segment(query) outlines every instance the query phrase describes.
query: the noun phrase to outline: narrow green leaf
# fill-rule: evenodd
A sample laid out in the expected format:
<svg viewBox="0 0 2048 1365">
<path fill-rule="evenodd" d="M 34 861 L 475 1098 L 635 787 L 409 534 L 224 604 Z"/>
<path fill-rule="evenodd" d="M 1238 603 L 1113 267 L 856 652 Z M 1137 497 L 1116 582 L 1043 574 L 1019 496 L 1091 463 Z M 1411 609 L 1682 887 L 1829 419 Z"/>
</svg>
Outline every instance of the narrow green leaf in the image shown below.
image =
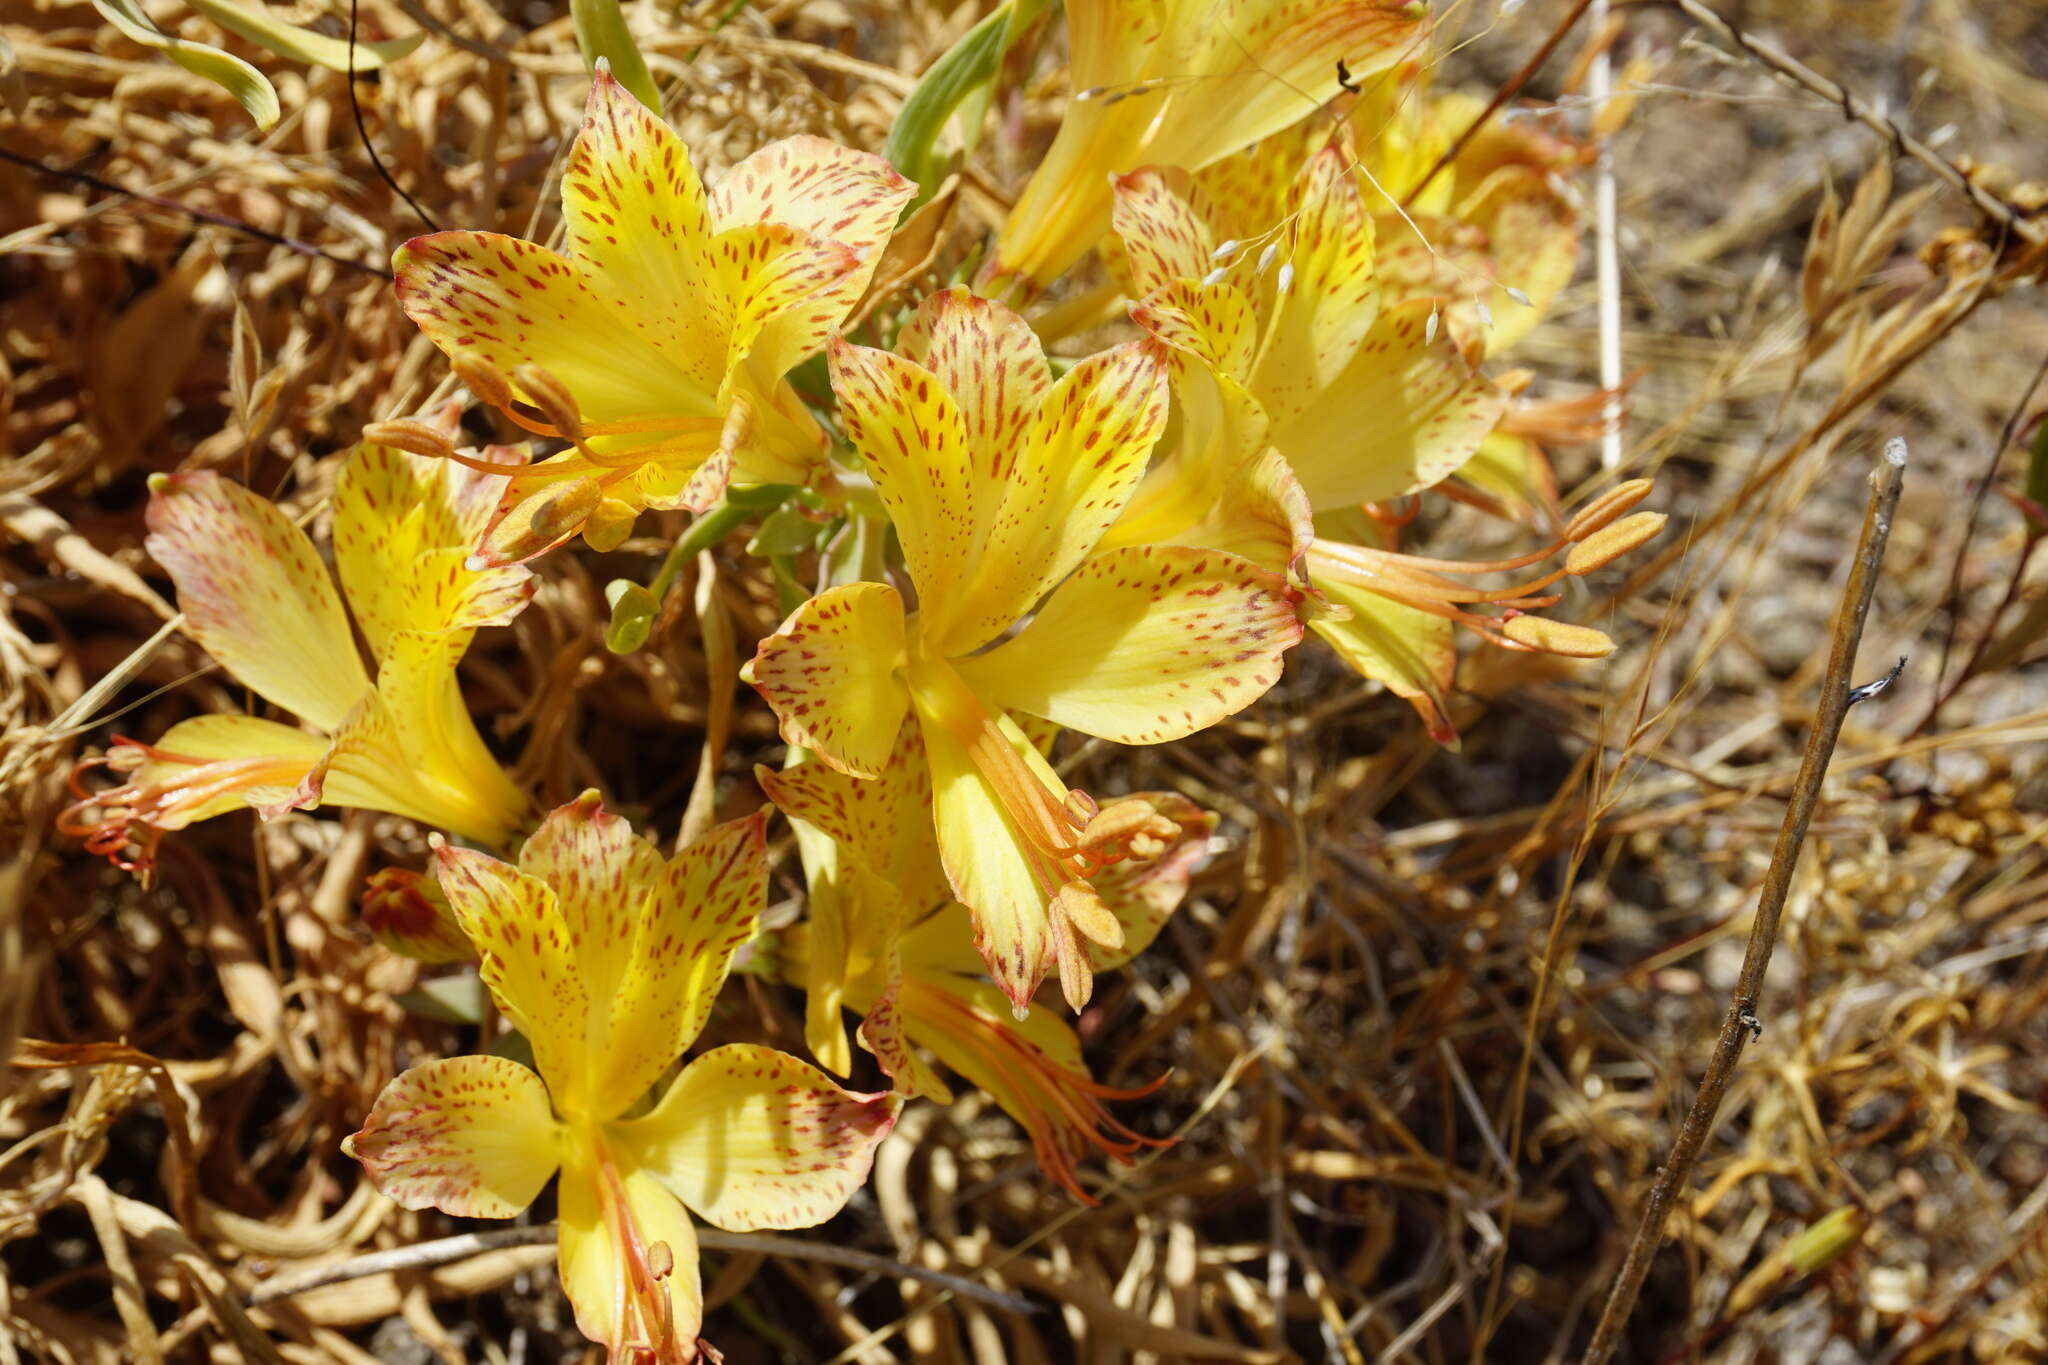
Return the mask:
<svg viewBox="0 0 2048 1365">
<path fill-rule="evenodd" d="M 570 9 L 577 42 L 587 65 L 594 71 L 600 61 L 606 61 L 613 76 L 648 109 L 658 114 L 661 110 L 660 98 L 652 76 L 628 28 L 618 0 L 571 0 Z"/>
<path fill-rule="evenodd" d="M 992 84 L 1003 54 L 1046 7 L 1050 0 L 1005 0 L 934 63 L 905 101 L 882 147 L 882 155 L 919 187 L 918 197 L 906 208 L 906 214 L 926 200 L 943 178 L 944 159 L 937 152 L 937 142 L 947 122 L 960 113 L 963 150 L 970 151 L 978 138 Z"/>
<path fill-rule="evenodd" d="M 138 0 L 91 0 L 95 8 L 122 34 L 138 44 L 161 52 L 187 70 L 223 88 L 236 99 L 264 131 L 277 123 L 282 111 L 276 93 L 266 78 L 254 66 L 217 48 L 180 39 L 164 33 L 149 20 Z"/>
<path fill-rule="evenodd" d="M 218 25 L 281 56 L 340 72 L 350 70 L 349 44 L 345 38 L 335 38 L 304 27 L 275 19 L 263 7 L 236 0 L 185 0 L 190 7 Z M 358 41 L 355 45 L 354 69 L 359 72 L 376 69 L 411 53 L 425 38 L 421 31 L 403 37 L 372 42 Z"/>
</svg>

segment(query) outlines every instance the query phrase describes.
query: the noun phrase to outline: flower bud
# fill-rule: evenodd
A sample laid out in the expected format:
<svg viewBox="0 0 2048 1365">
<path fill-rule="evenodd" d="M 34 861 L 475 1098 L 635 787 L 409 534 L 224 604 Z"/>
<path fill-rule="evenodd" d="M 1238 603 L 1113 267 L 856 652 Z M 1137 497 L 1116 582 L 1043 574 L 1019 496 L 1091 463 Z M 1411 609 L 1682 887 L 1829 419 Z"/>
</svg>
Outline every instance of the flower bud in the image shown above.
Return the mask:
<svg viewBox="0 0 2048 1365">
<path fill-rule="evenodd" d="M 435 881 L 423 874 L 400 868 L 385 868 L 370 876 L 360 903 L 361 922 L 380 943 L 394 952 L 432 965 L 476 960 L 478 954 L 458 924 L 448 901 Z"/>
</svg>

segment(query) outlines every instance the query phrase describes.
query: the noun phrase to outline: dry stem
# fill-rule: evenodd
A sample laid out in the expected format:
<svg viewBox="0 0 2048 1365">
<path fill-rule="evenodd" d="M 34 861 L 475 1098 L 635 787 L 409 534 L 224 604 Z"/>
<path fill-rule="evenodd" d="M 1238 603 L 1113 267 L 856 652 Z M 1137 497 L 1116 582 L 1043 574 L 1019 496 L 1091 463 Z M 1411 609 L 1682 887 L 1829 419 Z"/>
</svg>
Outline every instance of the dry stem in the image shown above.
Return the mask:
<svg viewBox="0 0 2048 1365">
<path fill-rule="evenodd" d="M 1646 1277 L 1669 1214 L 1715 1124 L 1717 1112 L 1745 1047 L 1763 1028 L 1756 1013 L 1794 872 L 1848 708 L 1873 693 L 1854 687 L 1850 680 L 1903 483 L 1907 452 L 1904 440 L 1893 438 L 1871 480 L 1872 490 L 1854 563 L 1834 630 L 1816 716 L 1762 889 L 1740 973 L 1711 1060 L 1667 1162 L 1660 1168 L 1614 1288 L 1606 1303 L 1584 1358 L 1585 1365 L 1601 1365 L 1612 1356 Z"/>
</svg>

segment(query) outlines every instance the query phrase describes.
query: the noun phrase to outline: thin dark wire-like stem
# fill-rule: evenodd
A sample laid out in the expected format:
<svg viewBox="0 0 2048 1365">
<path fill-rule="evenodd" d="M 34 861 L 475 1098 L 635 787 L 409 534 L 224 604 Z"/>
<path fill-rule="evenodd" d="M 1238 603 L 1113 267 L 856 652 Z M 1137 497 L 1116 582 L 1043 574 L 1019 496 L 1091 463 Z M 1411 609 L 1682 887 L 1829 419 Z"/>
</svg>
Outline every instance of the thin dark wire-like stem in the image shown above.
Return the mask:
<svg viewBox="0 0 2048 1365">
<path fill-rule="evenodd" d="M 1796 865 L 1847 710 L 1856 701 L 1851 674 L 1877 582 L 1905 473 L 1906 445 L 1896 437 L 1888 443 L 1872 481 L 1871 496 L 1853 566 L 1836 623 L 1817 710 L 1781 830 L 1764 880 L 1742 967 L 1710 1061 L 1666 1164 L 1659 1170 L 1619 1273 L 1583 1359 L 1586 1365 L 1603 1365 L 1614 1353 L 1661 1241 L 1665 1223 L 1714 1127 L 1717 1114 L 1746 1044 L 1762 1032 L 1757 1008 Z"/>
<path fill-rule="evenodd" d="M 441 232 L 441 227 L 398 182 L 384 164 L 367 131 L 355 85 L 357 72 L 355 62 L 359 15 L 359 0 L 350 0 L 350 16 L 347 53 L 348 59 L 346 78 L 349 102 L 359 138 L 377 173 L 406 204 L 431 232 Z"/>
<path fill-rule="evenodd" d="M 458 1235 L 355 1257 L 296 1275 L 280 1276 L 256 1286 L 247 1298 L 248 1307 L 258 1307 L 330 1285 L 390 1272 L 433 1268 L 495 1250 L 554 1242 L 558 1235 L 557 1225 L 549 1223 Z M 983 1305 L 1028 1316 L 1038 1310 L 1031 1301 L 958 1276 L 855 1249 L 790 1237 L 734 1232 L 699 1226 L 696 1230 L 697 1245 L 706 1250 L 779 1256 L 825 1263 L 867 1274 L 921 1280 Z"/>
</svg>

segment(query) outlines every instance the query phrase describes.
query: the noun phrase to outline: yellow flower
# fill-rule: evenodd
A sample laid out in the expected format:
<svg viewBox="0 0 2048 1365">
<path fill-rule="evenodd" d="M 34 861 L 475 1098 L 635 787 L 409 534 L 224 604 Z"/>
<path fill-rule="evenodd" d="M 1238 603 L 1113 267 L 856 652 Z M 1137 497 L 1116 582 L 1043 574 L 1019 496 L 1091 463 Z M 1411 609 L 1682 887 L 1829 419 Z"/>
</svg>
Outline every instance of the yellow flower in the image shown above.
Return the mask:
<svg viewBox="0 0 2048 1365">
<path fill-rule="evenodd" d="M 1419 45 L 1428 30 L 1426 5 L 1401 0 L 1068 0 L 1069 66 L 1073 95 L 1058 134 L 1005 222 L 984 277 L 1027 294 L 1050 283 L 1099 242 L 1109 225 L 1108 177 L 1148 163 L 1198 170 L 1270 134 L 1313 117 L 1338 91 L 1345 71 L 1355 78 L 1379 71 Z"/>
<path fill-rule="evenodd" d="M 969 938 L 967 914 L 951 897 L 928 815 L 932 790 L 917 728 L 906 725 L 886 765 L 874 780 L 854 778 L 813 761 L 782 771 L 757 769 L 757 778 L 796 828 L 810 894 L 808 921 L 783 932 L 778 957 L 784 976 L 807 991 L 807 1043 L 828 1069 L 846 1075 L 852 1060 L 841 1016 L 842 1008 L 863 1016 L 859 1037 L 903 1094 L 950 1101 L 950 1091 L 918 1053 L 922 1048 L 995 1099 L 1028 1133 L 1042 1169 L 1083 1202 L 1096 1202 L 1080 1185 L 1076 1163 L 1092 1150 L 1122 1161 L 1141 1147 L 1165 1145 L 1120 1124 L 1103 1103 L 1150 1092 L 1107 1088 L 1092 1079 L 1072 1027 L 1044 1010 L 1016 1022 L 1003 996 L 982 978 L 982 962 Z M 1095 973 L 1119 968 L 1150 944 L 1182 899 L 1215 820 L 1176 795 L 1148 794 L 1156 809 L 1170 813 L 1181 834 L 1151 861 L 1121 863 L 1097 873 L 1096 886 L 1123 935 L 1117 948 L 1087 945 L 1088 968 Z"/>
<path fill-rule="evenodd" d="M 926 301 L 895 355 L 836 342 L 829 356 L 843 419 L 897 531 L 917 605 L 912 615 L 894 585 L 858 582 L 807 601 L 759 649 L 746 674 L 778 713 L 784 738 L 847 773 L 871 777 L 887 762 L 906 716 L 915 714 L 928 753 L 939 849 L 957 898 L 973 911 L 980 952 L 1019 1012 L 1053 969 L 1077 1007 L 1090 989 L 1082 940 L 1113 944 L 1117 930 L 1089 882 L 1103 865 L 1160 851 L 1178 828 L 1145 802 L 1097 803 L 1067 788 L 1009 715 L 1013 711 L 1116 742 L 1146 745 L 1181 738 L 1247 707 L 1279 677 L 1281 654 L 1299 639 L 1298 594 L 1279 576 L 1232 555 L 1187 547 L 1131 546 L 1092 552 L 1137 485 L 1166 418 L 1165 369 L 1157 342 L 1131 342 L 1080 361 L 1057 384 L 1029 326 L 1008 310 L 956 288 Z"/>
<path fill-rule="evenodd" d="M 490 564 L 528 560 L 582 532 L 602 549 L 618 544 L 642 508 L 708 507 L 731 478 L 744 482 L 801 482 L 824 452 L 823 436 L 783 376 L 840 325 L 863 293 L 912 185 L 879 158 L 806 135 L 768 145 L 739 164 L 707 193 L 676 134 L 601 69 L 561 184 L 569 254 L 494 233 L 451 231 L 413 239 L 395 255 L 398 301 L 476 393 L 532 432 L 571 440 L 572 449 L 532 467 L 513 481 L 478 553 Z"/>
<path fill-rule="evenodd" d="M 845 1092 L 813 1067 L 768 1047 L 732 1044 L 705 1052 L 683 1068 L 646 1113 L 634 1112 L 704 1027 L 735 950 L 751 937 L 765 898 L 764 813 L 718 827 L 670 861 L 589 795 L 553 812 L 525 844 L 516 867 L 475 852 L 444 846 L 437 855 L 440 883 L 464 931 L 481 951 L 483 977 L 506 1016 L 530 1042 L 538 1073 L 506 1057 L 466 1056 L 424 1063 L 387 1085 L 361 1129 L 342 1144 L 384 1193 L 409 1209 L 437 1208 L 459 1217 L 510 1217 L 530 1204 L 559 1169 L 560 1270 L 581 1330 L 625 1360 L 695 1360 L 702 1308 L 695 1235 L 687 1209 L 729 1231 L 811 1226 L 835 1214 L 866 1178 L 875 1146 L 895 1122 L 897 1097 Z"/>
<path fill-rule="evenodd" d="M 1329 609 L 1313 614 L 1310 625 L 1353 667 L 1411 702 L 1439 741 L 1454 739 L 1447 708 L 1459 624 L 1506 648 L 1595 658 L 1613 647 L 1602 633 L 1527 615 L 1559 600 L 1543 590 L 1570 574 L 1589 572 L 1657 532 L 1663 519 L 1649 512 L 1616 522 L 1649 488 L 1638 481 L 1599 518 L 1582 513 L 1564 535 L 1532 554 L 1483 562 L 1426 559 L 1397 552 L 1400 518 L 1361 511 L 1435 486 L 1469 464 L 1507 412 L 1507 394 L 1476 372 L 1433 297 L 1388 302 L 1376 269 L 1376 232 L 1341 136 L 1313 150 L 1292 181 L 1272 165 L 1291 143 L 1283 138 L 1198 182 L 1180 173 L 1149 168 L 1116 178 L 1114 219 L 1140 300 L 1132 317 L 1172 350 L 1183 413 L 1181 444 L 1156 466 L 1105 543 L 1225 546 L 1275 568 L 1298 563 Z M 1470 577 L 1522 569 L 1570 549 L 1564 568 L 1504 589 L 1478 587 Z M 1274 451 L 1299 484 L 1297 493 L 1268 457 Z M 1604 556 L 1579 547 L 1598 533 Z"/>
<path fill-rule="evenodd" d="M 237 679 L 309 728 L 248 716 L 211 714 L 179 723 L 152 746 L 120 739 L 101 764 L 128 777 L 123 786 L 81 797 L 62 822 L 97 852 L 148 877 L 161 834 L 247 805 L 268 817 L 329 804 L 392 812 L 488 846 L 505 847 L 530 818 L 528 801 L 482 743 L 463 701 L 455 669 L 477 626 L 508 623 L 533 591 L 526 569 L 469 569 L 468 554 L 515 464 L 511 452 L 495 447 L 468 466 L 419 458 L 389 447 L 364 444 L 349 456 L 333 494 L 333 537 L 341 594 L 308 536 L 272 503 L 207 471 L 153 478 L 146 546 L 176 583 L 189 634 Z M 374 683 L 358 652 L 343 594 L 376 661 Z"/>
</svg>

